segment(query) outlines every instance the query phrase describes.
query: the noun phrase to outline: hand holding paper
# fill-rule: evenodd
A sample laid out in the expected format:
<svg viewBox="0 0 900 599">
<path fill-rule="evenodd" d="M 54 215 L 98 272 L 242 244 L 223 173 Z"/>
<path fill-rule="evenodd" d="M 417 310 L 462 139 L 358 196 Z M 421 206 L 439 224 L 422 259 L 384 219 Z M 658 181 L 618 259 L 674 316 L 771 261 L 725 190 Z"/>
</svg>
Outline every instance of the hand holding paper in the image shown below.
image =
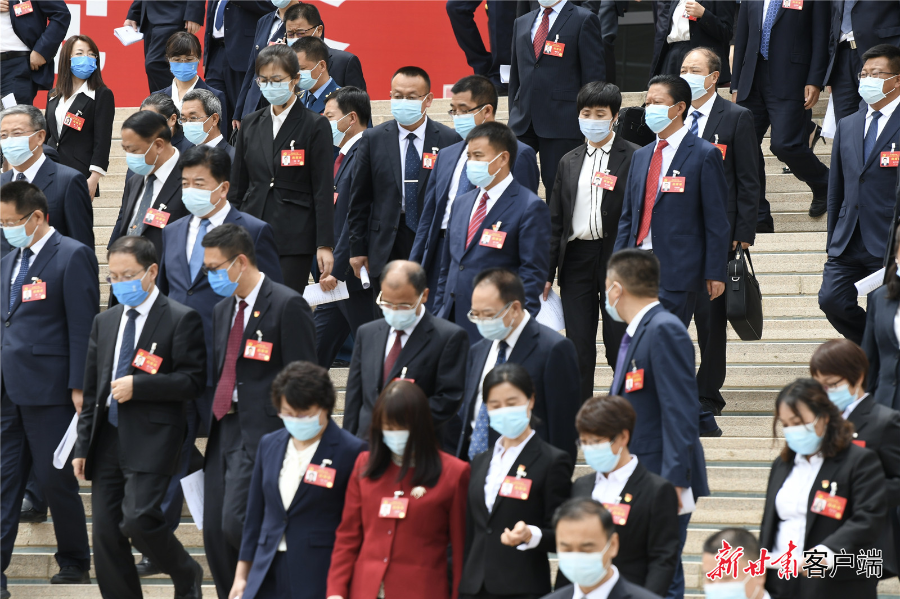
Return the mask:
<svg viewBox="0 0 900 599">
<path fill-rule="evenodd" d="M 114 34 L 124 46 L 128 46 L 142 40 L 144 36 L 133 27 L 131 25 L 114 29 Z"/>
<path fill-rule="evenodd" d="M 546 302 L 541 295 L 541 309 L 536 319 L 538 323 L 542 324 L 556 331 L 559 331 L 565 328 L 565 324 L 560 296 L 556 292 L 550 289 Z"/>
<path fill-rule="evenodd" d="M 339 281 L 334 289 L 327 291 L 322 288 L 320 284 L 309 285 L 304 289 L 303 297 L 311 307 L 321 304 L 343 300 L 349 298 L 349 292 L 345 281 Z"/>
</svg>

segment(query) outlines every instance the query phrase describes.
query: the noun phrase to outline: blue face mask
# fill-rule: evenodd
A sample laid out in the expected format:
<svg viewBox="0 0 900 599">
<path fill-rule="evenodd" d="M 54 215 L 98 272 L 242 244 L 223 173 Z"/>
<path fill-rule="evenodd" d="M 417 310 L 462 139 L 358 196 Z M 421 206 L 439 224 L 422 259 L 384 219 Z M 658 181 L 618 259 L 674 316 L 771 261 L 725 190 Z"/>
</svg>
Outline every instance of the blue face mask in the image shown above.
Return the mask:
<svg viewBox="0 0 900 599">
<path fill-rule="evenodd" d="M 399 331 L 404 331 L 414 324 L 418 316 L 416 312 L 422 297 L 421 293 L 418 300 L 411 310 L 396 310 L 388 308 L 382 306 L 381 309 L 386 322 L 393 328 Z"/>
<path fill-rule="evenodd" d="M 598 143 L 608 136 L 611 128 L 611 120 L 600 120 L 583 118 L 579 118 L 579 127 L 583 135 L 591 142 Z"/>
<path fill-rule="evenodd" d="M 829 398 L 842 413 L 852 402 L 858 398 L 850 392 L 848 383 L 827 391 Z"/>
<path fill-rule="evenodd" d="M 198 66 L 199 62 L 179 63 L 181 62 L 170 62 L 170 69 L 173 75 L 178 81 L 185 82 L 193 80 L 197 75 Z"/>
<path fill-rule="evenodd" d="M 606 474 L 613 471 L 618 463 L 621 452 L 621 449 L 618 455 L 612 452 L 610 441 L 598 444 L 582 445 L 585 460 L 590 467 L 596 471 Z"/>
<path fill-rule="evenodd" d="M 28 219 L 21 225 L 10 227 L 3 227 L 3 233 L 5 238 L 12 247 L 19 248 L 28 247 L 32 242 L 34 235 L 34 231 L 29 236 L 26 232 L 25 226 L 27 225 L 33 215 L 33 211 L 28 217 Z"/>
<path fill-rule="evenodd" d="M 93 74 L 97 67 L 97 61 L 94 57 L 88 56 L 73 56 L 70 60 L 70 69 L 72 74 L 76 77 L 84 80 L 89 78 Z"/>
<path fill-rule="evenodd" d="M 324 427 L 320 422 L 320 418 L 319 414 L 308 417 L 294 417 L 278 414 L 282 420 L 285 427 L 292 437 L 301 441 L 307 441 L 314 438 Z"/>
<path fill-rule="evenodd" d="M 784 427 L 783 432 L 785 439 L 790 449 L 796 453 L 805 456 L 810 456 L 815 454 L 820 448 L 824 435 L 820 436 L 816 434 L 815 427 L 818 417 L 813 423 Z"/>
<path fill-rule="evenodd" d="M 520 436 L 526 429 L 530 422 L 530 417 L 527 404 L 519 406 L 514 406 L 498 408 L 488 411 L 490 427 L 508 439 L 514 439 Z"/>
<path fill-rule="evenodd" d="M 609 545 L 609 541 L 601 552 L 558 552 L 559 568 L 569 580 L 583 588 L 594 586 L 601 581 L 606 574 L 608 569 L 602 562 Z"/>
<path fill-rule="evenodd" d="M 558 3 L 559 0 L 538 0 L 540 5 L 545 8 L 550 7 Z"/>
<path fill-rule="evenodd" d="M 150 293 L 144 290 L 142 284 L 144 278 L 149 271 L 145 271 L 145 274 L 139 279 L 128 281 L 112 283 L 111 285 L 112 291 L 119 303 L 127 306 L 134 307 L 139 305 L 144 302 Z"/>
<path fill-rule="evenodd" d="M 203 217 L 215 210 L 216 206 L 223 198 L 219 198 L 216 203 L 211 203 L 211 193 L 221 188 L 222 183 L 213 190 L 206 190 L 195 188 L 184 188 L 182 191 L 182 201 L 185 206 L 194 216 Z"/>
<path fill-rule="evenodd" d="M 653 105 L 649 105 L 645 107 L 645 121 L 647 125 L 653 132 L 658 134 L 667 128 L 674 120 L 668 117 L 668 112 L 671 106 Z"/>
<path fill-rule="evenodd" d="M 286 104 L 290 99 L 293 94 L 290 81 L 283 81 L 279 82 L 266 82 L 261 85 L 261 90 L 262 94 L 269 103 L 273 105 L 280 106 Z"/>
<path fill-rule="evenodd" d="M 211 116 L 201 123 L 195 122 L 187 122 L 182 126 L 184 135 L 186 139 L 195 145 L 200 145 L 205 141 L 209 134 L 205 129 L 205 124 L 213 117 Z"/>
<path fill-rule="evenodd" d="M 483 107 L 475 112 L 470 114 L 453 116 L 453 122 L 455 131 L 465 140 L 468 134 L 476 125 L 475 120 L 475 116 L 485 108 Z"/>
<path fill-rule="evenodd" d="M 315 86 L 319 79 L 325 71 L 323 69 L 319 76 L 315 78 L 312 77 L 312 73 L 313 69 L 309 70 L 303 70 L 299 71 L 300 78 L 298 84 L 299 87 L 304 90 L 311 90 Z"/>
<path fill-rule="evenodd" d="M 710 75 L 704 76 L 696 74 L 685 73 L 681 74 L 681 78 L 688 82 L 690 86 L 692 94 L 692 100 L 697 100 L 703 97 L 707 93 L 708 89 L 705 85 L 707 79 Z"/>
<path fill-rule="evenodd" d="M 142 176 L 149 175 L 154 169 L 159 156 L 158 152 L 153 164 L 147 164 L 145 159 L 147 154 L 153 146 L 152 142 L 147 151 L 142 154 L 130 153 L 126 153 L 126 162 L 128 167 L 136 174 Z"/>
<path fill-rule="evenodd" d="M 399 456 L 403 456 L 410 434 L 408 430 L 382 430 L 384 444 L 389 448 L 392 453 Z"/>
<path fill-rule="evenodd" d="M 424 100 L 391 99 L 391 112 L 395 119 L 400 125 L 409 126 L 419 121 L 422 117 L 424 112 L 422 107 Z"/>
<path fill-rule="evenodd" d="M 333 145 L 339 148 L 346 135 L 346 131 L 342 132 L 338 129 L 338 123 L 349 115 L 346 115 L 335 121 L 329 121 L 331 128 L 333 140 Z"/>
<path fill-rule="evenodd" d="M 467 177 L 471 183 L 480 188 L 483 189 L 491 184 L 499 172 L 492 174 L 489 171 L 490 164 L 500 156 L 500 154 L 489 162 L 469 160 L 467 162 L 466 171 Z"/>
<path fill-rule="evenodd" d="M 474 321 L 478 330 L 482 337 L 492 340 L 501 340 L 506 338 L 512 329 L 511 325 L 507 326 L 504 321 L 504 317 L 509 311 L 511 304 L 507 304 L 501 312 L 495 318 Z"/>
<path fill-rule="evenodd" d="M 747 599 L 746 586 L 747 578 L 743 581 L 738 581 L 704 585 L 704 592 L 706 599 Z"/>
<path fill-rule="evenodd" d="M 0 147 L 4 156 L 11 166 L 19 166 L 25 163 L 32 157 L 34 153 L 30 146 L 30 138 L 38 133 L 36 132 L 28 136 L 8 137 L 7 139 L 0 141 Z"/>
<path fill-rule="evenodd" d="M 869 105 L 877 103 L 888 96 L 883 92 L 884 82 L 894 78 L 898 75 L 886 79 L 882 79 L 875 77 L 868 77 L 860 79 L 858 91 L 861 98 Z"/>
<path fill-rule="evenodd" d="M 272 3 L 276 8 L 281 9 L 286 7 L 289 5 L 291 0 L 271 0 Z"/>
<path fill-rule="evenodd" d="M 218 295 L 224 297 L 228 297 L 232 296 L 238 287 L 238 283 L 243 273 L 241 273 L 236 281 L 232 282 L 228 275 L 228 271 L 237 259 L 236 257 L 226 269 L 212 270 L 208 271 L 207 276 L 208 281 L 213 291 Z"/>
<path fill-rule="evenodd" d="M 614 321 L 624 323 L 624 319 L 619 315 L 617 311 L 616 306 L 621 298 L 616 300 L 616 305 L 611 305 L 609 301 L 609 292 L 612 288 L 615 283 L 605 290 L 605 309 L 607 313 Z"/>
</svg>

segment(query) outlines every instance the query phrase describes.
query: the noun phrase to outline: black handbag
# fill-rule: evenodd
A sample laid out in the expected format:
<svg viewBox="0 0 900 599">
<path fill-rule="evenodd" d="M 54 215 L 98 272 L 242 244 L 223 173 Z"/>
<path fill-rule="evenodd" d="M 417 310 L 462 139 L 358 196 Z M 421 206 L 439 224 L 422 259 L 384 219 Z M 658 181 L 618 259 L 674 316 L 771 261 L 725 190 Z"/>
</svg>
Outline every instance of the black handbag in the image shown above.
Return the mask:
<svg viewBox="0 0 900 599">
<path fill-rule="evenodd" d="M 727 271 L 728 275 L 725 289 L 727 318 L 732 327 L 743 341 L 760 340 L 762 336 L 763 326 L 762 294 L 753 268 L 749 250 L 744 250 L 739 243 L 736 257 L 729 261 Z"/>
<path fill-rule="evenodd" d="M 656 135 L 649 129 L 644 120 L 644 108 L 641 106 L 633 106 L 620 109 L 614 129 L 616 135 L 627 141 L 631 142 L 643 147 L 655 141 Z"/>
</svg>

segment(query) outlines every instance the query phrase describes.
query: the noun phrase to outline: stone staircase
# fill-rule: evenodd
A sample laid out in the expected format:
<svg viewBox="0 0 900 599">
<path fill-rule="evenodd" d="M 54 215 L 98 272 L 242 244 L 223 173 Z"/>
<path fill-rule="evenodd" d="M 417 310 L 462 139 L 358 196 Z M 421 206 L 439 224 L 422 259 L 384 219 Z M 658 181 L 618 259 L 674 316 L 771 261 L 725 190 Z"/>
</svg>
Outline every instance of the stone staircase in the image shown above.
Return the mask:
<svg viewBox="0 0 900 599">
<path fill-rule="evenodd" d="M 825 217 L 813 219 L 806 215 L 812 193 L 792 175 L 782 174 L 782 164 L 771 154 L 767 138 L 763 146 L 766 162 L 768 198 L 772 206 L 776 233 L 757 236 L 752 259 L 764 294 L 765 325 L 762 342 L 743 342 L 729 329 L 728 372 L 723 393 L 728 403 L 722 417 L 717 419 L 725 434 L 721 438 L 703 439 L 712 496 L 700 500 L 690 526 L 683 557 L 686 574 L 687 598 L 702 598 L 701 547 L 707 535 L 724 526 L 742 526 L 758 533 L 770 463 L 777 456 L 784 441 L 773 439 L 772 418 L 776 392 L 796 377 L 808 375 L 807 362 L 817 345 L 838 335 L 818 308 L 817 298 L 825 256 Z M 12 561 L 8 569 L 9 589 L 16 599 L 78 599 L 100 597 L 98 586 L 50 586 L 47 579 L 58 570 L 53 557 L 56 545 L 51 523 L 21 525 Z M 101 197 L 95 200 L 95 229 L 103 305 L 108 295 L 105 249 L 120 206 L 126 167 L 118 136 L 122 121 L 137 109 L 117 108 L 109 173 L 101 183 Z M 178 537 L 206 568 L 202 538 L 185 506 Z M 173 587 L 166 576 L 143 579 L 145 597 L 171 597 Z M 448 100 L 438 98 L 428 111 L 431 118 L 452 126 Z M 602 362 L 595 369 L 595 391 L 604 393 L 611 383 L 612 370 Z M 340 393 L 335 417 L 340 424 L 347 369 L 334 369 L 331 375 Z M 895 578 L 878 585 L 880 598 L 900 598 L 900 582 Z M 376 125 L 391 118 L 388 101 L 377 101 L 373 103 L 373 120 Z M 91 508 L 89 482 L 81 488 L 90 528 Z M 623 106 L 642 104 L 643 93 L 626 93 Z M 814 152 L 830 163 L 831 142 L 818 145 Z M 504 122 L 508 116 L 506 98 L 502 98 L 497 117 Z M 216 597 L 208 569 L 204 597 Z M 828 96 L 823 96 L 815 112 L 817 119 L 823 117 Z M 574 476 L 591 472 L 581 458 Z M 602 339 L 598 338 L 598 356 L 603 356 Z M 692 324 L 690 334 L 696 345 L 696 330 Z M 205 438 L 197 444 L 205 450 Z"/>
</svg>

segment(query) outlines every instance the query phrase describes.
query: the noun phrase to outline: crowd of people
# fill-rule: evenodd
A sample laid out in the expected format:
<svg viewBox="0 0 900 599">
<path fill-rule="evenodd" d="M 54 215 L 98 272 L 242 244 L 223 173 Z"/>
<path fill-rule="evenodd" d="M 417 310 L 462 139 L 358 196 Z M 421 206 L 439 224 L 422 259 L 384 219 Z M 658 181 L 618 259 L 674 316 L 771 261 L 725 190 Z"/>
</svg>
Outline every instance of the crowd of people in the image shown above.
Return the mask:
<svg viewBox="0 0 900 599">
<path fill-rule="evenodd" d="M 645 102 L 637 121 L 614 83 L 616 23 L 626 4 L 609 0 L 487 1 L 491 52 L 482 44 L 472 17 L 480 2 L 449 0 L 447 14 L 473 72 L 450 89 L 451 128 L 427 116 L 435 97 L 428 72 L 417 66 L 399 66 L 390 80 L 391 119 L 375 126 L 359 57 L 328 46 L 318 8 L 295 0 L 134 0 L 124 24 L 142 32 L 149 95 L 120 127 L 128 174 L 106 253 L 110 296 L 102 311 L 93 206 L 109 169 L 116 98 L 100 74 L 98 45 L 84 34 L 62 39 L 71 19 L 63 1 L 0 0 L 2 79 L 0 207 L 3 370 L 0 441 L 2 599 L 20 522 L 52 521 L 57 543 L 55 584 L 88 584 L 92 565 L 103 598 L 140 598 L 142 575 L 167 574 L 179 599 L 200 599 L 205 570 L 176 537 L 185 500 L 182 479 L 202 468 L 202 532 L 208 568 L 219 598 L 370 599 L 643 599 L 684 597 L 683 551 L 696 502 L 710 492 L 701 437 L 719 437 L 726 369 L 727 264 L 775 226 L 766 196 L 764 143 L 811 192 L 810 218 L 827 215 L 827 255 L 818 303 L 841 336 L 816 348 L 806 377 L 785 386 L 773 406 L 772 438 L 784 435 L 783 449 L 771 466 L 759 536 L 726 528 L 703 543 L 704 592 L 713 599 L 876 598 L 878 581 L 898 575 L 900 517 L 900 287 L 897 201 L 900 130 L 900 5 L 875 1 L 674 0 L 654 3 L 655 45 Z M 823 133 L 811 113 L 827 85 L 837 122 L 829 168 L 813 150 Z M 538 321 L 558 283 L 565 334 Z M 884 283 L 859 307 L 854 283 L 884 268 Z M 310 307 L 303 295 L 312 284 L 326 293 L 345 285 L 347 298 Z M 608 390 L 595 384 L 598 331 L 613 378 Z M 78 480 L 91 480 L 91 543 Z M 337 397 L 329 368 L 348 365 L 344 398 Z M 698 370 L 688 326 L 694 321 L 701 350 Z M 847 567 L 856 557 L 879 561 L 879 569 Z M 500 96 L 508 96 L 508 125 L 499 121 Z M 572 480 L 580 455 L 593 472 Z M 54 452 L 68 433 L 75 442 L 61 457 Z M 48 90 L 44 112 L 33 105 L 39 90 Z"/>
</svg>

